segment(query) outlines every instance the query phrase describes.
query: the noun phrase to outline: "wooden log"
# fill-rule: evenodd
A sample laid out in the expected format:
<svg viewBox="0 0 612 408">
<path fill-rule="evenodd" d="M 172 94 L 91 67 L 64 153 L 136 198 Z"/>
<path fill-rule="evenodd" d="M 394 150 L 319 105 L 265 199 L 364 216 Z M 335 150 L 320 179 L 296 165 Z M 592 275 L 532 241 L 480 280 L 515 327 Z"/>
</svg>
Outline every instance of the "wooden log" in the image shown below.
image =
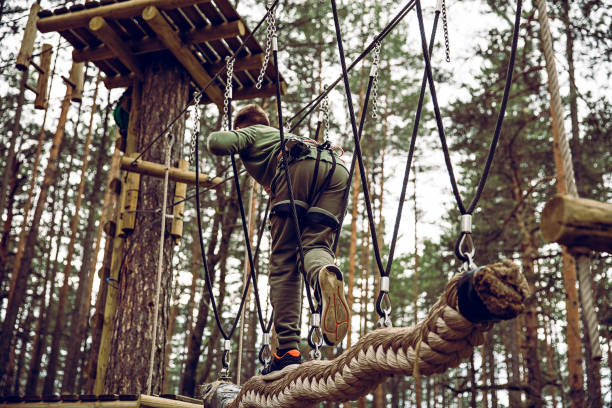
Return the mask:
<svg viewBox="0 0 612 408">
<path fill-rule="evenodd" d="M 221 106 L 223 102 L 223 96 L 220 89 L 213 84 L 208 87 L 211 78 L 193 54 L 188 46 L 183 43 L 178 35 L 168 23 L 156 7 L 150 6 L 145 9 L 142 13 L 143 18 L 156 33 L 161 40 L 170 51 L 190 74 L 198 86 L 202 89 L 206 88 L 204 93 L 216 104 Z"/>
<path fill-rule="evenodd" d="M 27 71 L 32 54 L 35 40 L 37 32 L 36 25 L 38 18 L 38 13 L 41 8 L 38 2 L 34 2 L 31 7 L 26 25 L 22 42 L 16 61 L 16 68 L 22 71 Z"/>
<path fill-rule="evenodd" d="M 125 189 L 125 199 L 122 210 L 121 232 L 123 236 L 131 234 L 134 230 L 138 206 L 138 202 L 140 185 L 140 174 L 132 172 L 128 172 L 124 185 Z"/>
<path fill-rule="evenodd" d="M 69 80 L 74 86 L 72 94 L 72 102 L 81 102 L 83 93 L 84 81 L 84 63 L 80 62 L 73 62 L 70 74 Z"/>
<path fill-rule="evenodd" d="M 123 156 L 121 160 L 121 169 L 132 172 L 159 178 L 164 178 L 165 165 L 146 161 L 140 159 L 133 163 L 133 158 Z M 191 185 L 195 185 L 195 172 L 179 169 L 181 168 L 170 168 L 169 175 L 169 180 L 185 183 Z M 213 177 L 200 173 L 199 178 L 199 184 L 203 187 L 210 187 L 222 182 L 223 182 L 223 178 L 219 177 Z"/>
<path fill-rule="evenodd" d="M 141 394 L 139 398 L 140 408 L 202 408 L 202 401 L 198 404 L 181 400 L 177 395 L 177 399 L 162 398 L 160 397 Z"/>
<path fill-rule="evenodd" d="M 261 97 L 269 97 L 276 96 L 276 87 L 273 83 L 265 86 L 258 90 L 255 86 L 249 88 L 239 89 L 235 89 L 233 92 L 233 101 L 242 100 L 248 100 Z M 201 100 L 202 105 L 203 104 L 213 103 L 205 94 Z M 285 82 L 281 82 L 281 93 L 285 94 L 287 88 L 287 84 Z"/>
<path fill-rule="evenodd" d="M 183 234 L 183 222 L 185 202 L 187 188 L 187 184 L 183 183 L 176 183 L 175 188 L 173 203 L 181 202 L 179 204 L 175 204 L 173 208 L 173 216 L 171 228 L 171 235 L 175 238 L 175 242 L 178 243 Z M 186 160 L 180 158 L 178 165 L 179 170 L 187 171 L 189 164 Z"/>
<path fill-rule="evenodd" d="M 126 141 L 125 151 L 126 155 L 132 155 L 137 152 L 139 119 L 141 115 L 141 82 L 137 80 L 133 81 L 133 86 L 131 94 L 131 101 L 130 105 L 129 118 Z"/>
<path fill-rule="evenodd" d="M 40 66 L 43 72 L 39 74 L 37 84 L 36 90 L 37 94 L 34 104 L 35 108 L 43 110 L 47 107 L 47 87 L 50 75 L 50 66 L 51 62 L 52 46 L 49 44 L 45 43 L 42 48 L 42 52 L 40 56 Z"/>
<path fill-rule="evenodd" d="M 245 34 L 246 30 L 244 23 L 239 20 L 235 21 L 207 27 L 185 33 L 184 42 L 189 45 L 235 37 Z M 87 61 L 98 61 L 112 58 L 116 56 L 114 52 L 108 47 L 103 45 L 93 48 L 86 48 L 81 50 L 73 49 L 73 60 L 82 62 Z M 145 38 L 140 40 L 127 42 L 127 46 L 134 55 L 140 55 L 160 51 L 166 48 L 164 44 L 161 40 L 152 38 Z"/>
<path fill-rule="evenodd" d="M 54 31 L 63 31 L 86 26 L 92 18 L 97 16 L 107 18 L 119 19 L 132 17 L 141 13 L 143 9 L 150 6 L 154 6 L 164 10 L 169 10 L 209 2 L 209 0 L 175 0 L 171 1 L 165 0 L 132 0 L 107 5 L 95 8 L 85 9 L 80 11 L 40 18 L 37 24 L 38 30 L 44 33 Z"/>
<path fill-rule="evenodd" d="M 554 242 L 571 247 L 582 247 L 597 251 L 612 253 L 612 204 L 599 202 L 592 200 L 559 194 L 554 196 L 545 206 L 542 213 L 541 228 L 543 238 L 549 242 Z"/>
<path fill-rule="evenodd" d="M 125 76 L 118 75 L 113 77 L 108 77 L 104 79 L 104 83 L 107 89 L 122 88 L 126 88 L 133 85 L 135 78 L 134 74 L 130 73 L 129 75 Z"/>
<path fill-rule="evenodd" d="M 98 16 L 91 19 L 89 23 L 89 28 L 119 59 L 124 65 L 130 69 L 139 80 L 143 80 L 143 74 L 139 63 L 127 45 L 109 25 L 104 18 Z"/>
</svg>

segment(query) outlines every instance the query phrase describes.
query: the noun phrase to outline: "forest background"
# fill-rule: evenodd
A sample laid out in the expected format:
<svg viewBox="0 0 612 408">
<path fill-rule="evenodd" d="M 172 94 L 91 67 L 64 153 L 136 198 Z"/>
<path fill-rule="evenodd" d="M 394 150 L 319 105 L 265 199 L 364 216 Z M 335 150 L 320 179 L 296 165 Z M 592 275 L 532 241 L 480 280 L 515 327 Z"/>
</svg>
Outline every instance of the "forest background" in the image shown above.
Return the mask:
<svg viewBox="0 0 612 408">
<path fill-rule="evenodd" d="M 1 388 L 3 394 L 92 393 L 99 336 L 96 323 L 109 281 L 97 277 L 104 268 L 105 236 L 96 244 L 116 131 L 111 113 L 122 91 L 96 87 L 97 68 L 88 66 L 83 101 L 71 105 L 52 183 L 43 183 L 63 92 L 62 77 L 69 74 L 71 48 L 55 34 L 38 35 L 35 54 L 45 41 L 55 47 L 48 112 L 33 109 L 34 95 L 21 85 L 36 83 L 33 68 L 25 77 L 13 67 L 30 5 L 23 1 L 2 0 L 0 7 L 0 154 L 2 171 L 0 209 L 0 317 L 5 320 L 14 260 L 19 243 L 32 229 L 34 214 L 24 219 L 25 209 L 43 195 L 37 230 L 27 260 L 28 279 L 14 328 L 1 327 L 12 332 L 10 347 L 2 351 L 5 364 Z M 358 402 L 359 406 L 555 406 L 608 406 L 611 402 L 612 259 L 608 253 L 592 253 L 592 284 L 604 360 L 595 363 L 582 321 L 568 319 L 560 246 L 543 242 L 539 229 L 540 210 L 556 190 L 548 87 L 535 5 L 529 0 L 524 4 L 514 80 L 496 159 L 474 219 L 477 264 L 488 264 L 505 257 L 521 264 L 534 293 L 528 304 L 529 314 L 496 326 L 468 361 L 442 375 L 419 379 L 393 377 L 375 393 Z M 472 198 L 492 136 L 507 69 L 515 3 L 478 0 L 446 3 L 451 63 L 445 61 L 444 32 L 440 24 L 432 59 L 452 158 L 463 200 Z M 579 196 L 605 202 L 612 200 L 612 94 L 610 90 L 612 47 L 612 9 L 610 1 L 547 1 Z M 443 163 L 430 98 L 426 98 L 397 251 L 391 274 L 393 326 L 408 326 L 424 316 L 460 265 L 452 253 L 460 221 Z M 363 150 L 376 219 L 377 237 L 387 258 L 423 69 L 416 17 L 414 11 L 382 42 L 376 103 L 371 103 L 363 134 Z M 193 202 L 187 203 L 184 236 L 175 246 L 163 392 L 194 396 L 197 385 L 217 377 L 221 336 L 209 309 L 208 292 L 204 284 Z M 301 108 L 340 73 L 329 3 L 281 0 L 277 13 L 280 48 L 280 69 L 289 86 L 282 105 L 287 117 Z M 215 294 L 226 322 L 234 316 L 242 284 L 245 249 L 234 188 L 228 183 L 202 196 L 206 247 L 213 273 Z M 327 350 L 330 358 L 374 328 L 377 319 L 374 307 L 378 279 L 360 183 L 354 182 L 337 257 L 346 275 L 354 317 L 348 338 L 338 350 Z M 394 14 L 398 2 L 384 0 L 373 2 L 339 1 L 347 60 L 353 60 Z M 343 87 L 339 85 L 330 94 L 329 140 L 343 147 L 349 160 L 353 150 Z M 252 295 L 244 317 L 244 351 L 240 370 L 243 380 L 257 373 L 256 357 L 261 340 Z M 196 125 L 190 111 L 185 152 L 197 125 L 204 136 L 221 125 L 217 108 L 209 105 Z M 363 100 L 372 57 L 368 57 L 350 74 L 357 114 Z M 241 177 L 245 202 L 252 202 L 255 235 L 268 196 Z M 263 2 L 241 0 L 233 3 L 251 28 L 264 14 Z M 202 152 L 203 173 L 226 176 L 227 161 Z M 261 295 L 266 300 L 268 238 L 265 232 L 258 267 Z M 313 135 L 317 119 L 316 112 L 295 133 Z M 424 5 L 426 30 L 432 25 L 434 1 Z M 41 1 L 43 9 L 66 5 L 66 1 Z M 257 100 L 274 116 L 275 100 Z M 572 346 L 582 354 L 577 362 L 567 358 Z M 84 179 L 82 203 L 77 204 L 80 180 Z M 91 120 L 91 144 L 85 144 Z M 40 139 L 40 163 L 34 163 Z M 418 402 L 415 386 L 423 392 Z M 265 44 L 263 31 L 257 38 Z M 89 164 L 82 173 L 85 156 Z"/>
</svg>

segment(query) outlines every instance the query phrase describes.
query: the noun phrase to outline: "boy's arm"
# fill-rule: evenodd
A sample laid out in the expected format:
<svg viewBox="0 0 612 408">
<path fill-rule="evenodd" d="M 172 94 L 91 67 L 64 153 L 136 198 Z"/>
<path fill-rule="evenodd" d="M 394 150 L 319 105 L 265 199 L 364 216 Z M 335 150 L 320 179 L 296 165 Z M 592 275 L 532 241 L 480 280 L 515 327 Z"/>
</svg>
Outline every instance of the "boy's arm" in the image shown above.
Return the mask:
<svg viewBox="0 0 612 408">
<path fill-rule="evenodd" d="M 207 147 L 210 152 L 216 155 L 228 155 L 238 153 L 251 145 L 255 140 L 255 131 L 252 129 L 247 128 L 243 129 L 228 131 L 218 131 L 210 134 L 207 141 Z"/>
</svg>

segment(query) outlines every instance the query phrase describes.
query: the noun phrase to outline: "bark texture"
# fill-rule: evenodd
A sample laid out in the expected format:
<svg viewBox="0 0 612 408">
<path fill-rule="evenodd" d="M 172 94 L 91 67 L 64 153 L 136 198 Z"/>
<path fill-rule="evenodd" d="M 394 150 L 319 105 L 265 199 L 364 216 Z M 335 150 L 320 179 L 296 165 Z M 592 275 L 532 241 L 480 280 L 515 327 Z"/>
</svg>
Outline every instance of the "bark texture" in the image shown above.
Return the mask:
<svg viewBox="0 0 612 408">
<path fill-rule="evenodd" d="M 111 350 L 104 388 L 106 393 L 141 393 L 146 391 L 152 340 L 151 328 L 153 324 L 155 291 L 158 249 L 161 228 L 159 213 L 137 213 L 134 231 L 126 239 L 122 266 L 120 271 L 118 304 L 111 346 Z M 138 125 L 137 144 L 139 151 L 144 149 L 188 103 L 189 76 L 176 61 L 157 57 L 147 61 L 141 91 L 140 121 Z M 163 378 L 163 358 L 168 320 L 171 278 L 171 261 L 174 248 L 172 238 L 167 234 L 164 247 L 163 268 L 160 291 L 158 323 L 156 336 L 152 394 L 160 394 Z M 138 210 L 158 209 L 162 207 L 162 181 L 149 177 L 141 177 Z M 174 137 L 171 163 L 176 163 L 183 149 L 183 136 L 185 128 L 184 114 L 175 124 L 171 132 Z M 165 137 L 161 137 L 144 155 L 143 159 L 163 164 L 165 155 Z M 169 192 L 173 191 L 175 183 L 169 183 Z M 172 194 L 168 194 L 168 203 L 171 204 Z"/>
</svg>

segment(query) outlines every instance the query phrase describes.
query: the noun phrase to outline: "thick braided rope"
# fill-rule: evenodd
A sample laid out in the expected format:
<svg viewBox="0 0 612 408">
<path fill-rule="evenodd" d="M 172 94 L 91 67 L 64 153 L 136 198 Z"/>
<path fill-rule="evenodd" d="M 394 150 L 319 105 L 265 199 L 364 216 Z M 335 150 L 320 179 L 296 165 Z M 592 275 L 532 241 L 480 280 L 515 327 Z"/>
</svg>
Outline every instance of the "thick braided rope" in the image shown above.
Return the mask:
<svg viewBox="0 0 612 408">
<path fill-rule="evenodd" d="M 565 184 L 561 190 L 566 190 L 571 196 L 578 197 L 571 152 L 565 129 L 562 102 L 560 95 L 559 83 L 551 37 L 546 4 L 545 0 L 536 0 L 538 11 L 538 20 L 541 27 L 540 33 L 546 64 L 549 88 L 551 96 L 551 107 L 553 118 L 553 125 L 557 130 L 558 136 L 557 141 L 560 149 L 563 169 L 563 177 Z M 587 327 L 594 359 L 601 359 L 601 352 L 598 324 L 593 298 L 593 293 L 590 280 L 590 261 L 587 255 L 576 255 L 577 273 L 580 284 L 580 302 L 587 321 Z"/>
<path fill-rule="evenodd" d="M 416 365 L 422 375 L 441 373 L 450 368 L 455 367 L 472 353 L 473 348 L 484 343 L 483 333 L 491 328 L 492 324 L 474 324 L 464 318 L 458 311 L 457 287 L 461 276 L 455 276 L 447 285 L 443 294 L 430 311 L 426 319 L 409 328 L 385 328 L 369 333 L 333 361 L 310 361 L 299 366 L 285 369 L 279 379 L 266 382 L 262 376 L 256 376 L 246 382 L 235 399 L 229 403 L 220 405 L 226 408 L 249 407 L 253 408 L 274 407 L 312 407 L 323 401 L 349 401 L 366 394 L 391 375 L 412 375 Z M 486 271 L 479 278 L 479 295 L 487 309 L 495 313 L 505 313 L 510 310 L 513 317 L 523 310 L 523 304 L 528 292 L 527 285 L 517 266 L 508 260 L 485 267 Z M 215 388 L 224 383 L 214 383 L 204 398 L 206 408 L 207 402 L 214 398 Z M 418 355 L 414 352 L 420 342 Z"/>
</svg>

